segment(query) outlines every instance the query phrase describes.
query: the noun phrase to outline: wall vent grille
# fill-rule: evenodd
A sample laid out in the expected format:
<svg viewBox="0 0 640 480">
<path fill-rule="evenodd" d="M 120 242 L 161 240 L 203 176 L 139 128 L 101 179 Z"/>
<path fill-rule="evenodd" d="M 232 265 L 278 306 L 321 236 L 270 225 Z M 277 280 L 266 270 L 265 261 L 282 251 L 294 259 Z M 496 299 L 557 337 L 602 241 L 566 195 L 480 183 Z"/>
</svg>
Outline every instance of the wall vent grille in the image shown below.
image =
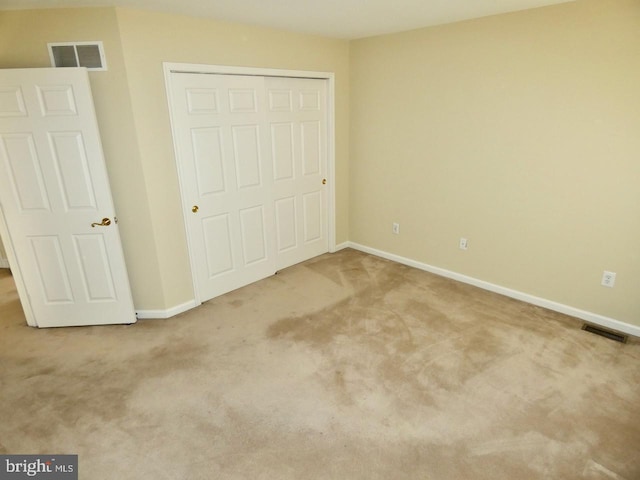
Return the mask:
<svg viewBox="0 0 640 480">
<path fill-rule="evenodd" d="M 57 68 L 60 67 L 85 67 L 89 70 L 94 71 L 106 71 L 107 67 L 103 44 L 100 40 L 90 42 L 78 42 L 48 43 L 48 48 L 52 66 Z"/>
<path fill-rule="evenodd" d="M 593 326 L 594 325 L 583 324 L 582 330 L 598 335 L 602 336 L 609 339 L 622 343 L 626 343 L 629 336 L 620 333 Z"/>
</svg>

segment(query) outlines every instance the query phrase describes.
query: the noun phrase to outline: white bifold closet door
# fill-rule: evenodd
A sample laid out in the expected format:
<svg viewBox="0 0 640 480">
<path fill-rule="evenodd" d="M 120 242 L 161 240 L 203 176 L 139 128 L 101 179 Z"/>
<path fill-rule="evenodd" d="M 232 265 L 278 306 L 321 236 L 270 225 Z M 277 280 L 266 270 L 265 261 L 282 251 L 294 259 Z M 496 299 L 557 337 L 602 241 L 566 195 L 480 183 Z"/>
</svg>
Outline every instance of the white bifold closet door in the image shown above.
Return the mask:
<svg viewBox="0 0 640 480">
<path fill-rule="evenodd" d="M 327 154 L 326 80 L 234 75 L 172 73 L 171 86 L 172 119 L 193 273 L 199 301 L 204 301 L 271 275 L 281 269 L 328 251 L 328 219 L 326 186 Z"/>
</svg>

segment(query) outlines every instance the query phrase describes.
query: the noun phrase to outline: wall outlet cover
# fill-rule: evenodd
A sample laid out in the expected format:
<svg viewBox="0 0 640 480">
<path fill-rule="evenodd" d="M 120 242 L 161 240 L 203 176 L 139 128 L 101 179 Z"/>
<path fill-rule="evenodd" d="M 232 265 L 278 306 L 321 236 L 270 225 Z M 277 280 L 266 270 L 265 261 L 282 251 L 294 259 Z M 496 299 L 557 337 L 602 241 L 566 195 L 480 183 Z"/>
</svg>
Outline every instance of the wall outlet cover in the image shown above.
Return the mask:
<svg viewBox="0 0 640 480">
<path fill-rule="evenodd" d="M 616 272 L 604 271 L 602 276 L 601 285 L 606 287 L 613 288 L 615 284 L 616 276 Z"/>
</svg>

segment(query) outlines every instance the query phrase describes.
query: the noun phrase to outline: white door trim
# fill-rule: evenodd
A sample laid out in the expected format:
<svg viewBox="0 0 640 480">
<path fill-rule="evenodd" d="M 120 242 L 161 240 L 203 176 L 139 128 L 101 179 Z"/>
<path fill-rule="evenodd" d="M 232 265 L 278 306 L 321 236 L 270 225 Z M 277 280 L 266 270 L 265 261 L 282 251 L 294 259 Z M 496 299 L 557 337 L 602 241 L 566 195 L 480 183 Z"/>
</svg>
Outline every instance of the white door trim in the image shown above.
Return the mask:
<svg viewBox="0 0 640 480">
<path fill-rule="evenodd" d="M 165 79 L 165 88 L 169 106 L 173 104 L 172 97 L 172 73 L 189 73 L 239 75 L 270 77 L 303 78 L 323 79 L 327 81 L 327 166 L 328 192 L 328 252 L 336 252 L 336 237 L 335 212 L 336 206 L 335 193 L 335 73 L 325 72 L 263 68 L 217 65 L 212 65 L 164 62 L 163 66 Z M 191 243 L 190 233 L 184 213 L 191 208 L 185 193 L 183 176 L 181 172 L 181 161 L 180 154 L 174 141 L 174 151 L 183 207 L 183 219 L 189 253 L 195 304 L 196 306 L 201 304 L 201 295 L 198 289 L 195 274 L 196 270 L 195 259 L 190 247 Z M 170 120 L 172 135 L 176 127 L 171 108 L 169 108 Z"/>
</svg>

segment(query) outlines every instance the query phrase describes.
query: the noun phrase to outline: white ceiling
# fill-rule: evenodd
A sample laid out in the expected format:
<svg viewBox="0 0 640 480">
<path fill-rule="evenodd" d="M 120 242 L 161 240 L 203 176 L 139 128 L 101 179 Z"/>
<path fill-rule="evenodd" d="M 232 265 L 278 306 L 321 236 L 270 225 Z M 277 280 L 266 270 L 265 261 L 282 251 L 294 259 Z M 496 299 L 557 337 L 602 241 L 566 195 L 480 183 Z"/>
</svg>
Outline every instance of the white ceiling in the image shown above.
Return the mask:
<svg viewBox="0 0 640 480">
<path fill-rule="evenodd" d="M 212 18 L 338 38 L 353 39 L 447 23 L 474 18 L 568 2 L 572 0 L 356 0 L 0 0 L 0 9 L 16 9 L 87 6 L 124 6 Z"/>
</svg>

